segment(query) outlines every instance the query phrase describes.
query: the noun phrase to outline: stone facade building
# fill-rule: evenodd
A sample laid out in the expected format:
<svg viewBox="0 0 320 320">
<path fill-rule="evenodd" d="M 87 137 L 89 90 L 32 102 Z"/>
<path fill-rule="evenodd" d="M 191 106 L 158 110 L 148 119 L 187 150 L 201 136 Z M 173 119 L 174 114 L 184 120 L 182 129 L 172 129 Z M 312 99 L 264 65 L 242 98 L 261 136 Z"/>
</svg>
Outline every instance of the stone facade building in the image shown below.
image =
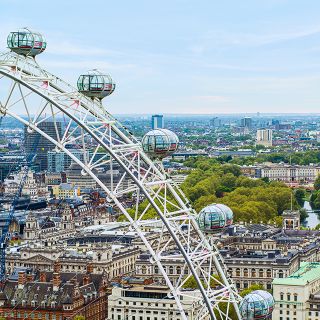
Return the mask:
<svg viewBox="0 0 320 320">
<path fill-rule="evenodd" d="M 108 301 L 108 316 L 107 320 L 117 320 L 128 319 L 132 320 L 151 319 L 165 320 L 169 319 L 174 320 L 178 320 L 182 319 L 180 311 L 177 307 L 174 299 L 168 297 L 169 291 L 169 287 L 151 284 L 149 285 L 134 285 L 127 288 L 122 288 L 114 287 Z M 195 291 L 186 292 L 181 303 L 188 319 L 195 319 L 202 305 L 201 301 L 196 298 L 199 292 Z M 209 317 L 205 317 L 204 320 L 209 320 Z"/>
<path fill-rule="evenodd" d="M 295 273 L 288 277 L 280 279 L 275 279 L 273 282 L 273 294 L 275 301 L 275 307 L 272 316 L 272 320 L 318 320 L 320 316 L 320 263 L 318 262 L 308 263 L 306 262 L 301 264 L 300 268 Z"/>
<path fill-rule="evenodd" d="M 17 270 L 1 285 L 0 300 L 0 316 L 10 320 L 31 319 L 39 319 L 56 320 L 73 319 L 76 315 L 83 316 L 87 319 L 104 320 L 107 318 L 107 312 L 108 282 L 106 277 L 103 273 L 99 275 L 93 274 L 89 266 L 85 274 L 69 273 L 62 273 L 57 263 L 52 273 L 44 271 L 38 273 L 34 273 L 30 270 Z"/>
</svg>

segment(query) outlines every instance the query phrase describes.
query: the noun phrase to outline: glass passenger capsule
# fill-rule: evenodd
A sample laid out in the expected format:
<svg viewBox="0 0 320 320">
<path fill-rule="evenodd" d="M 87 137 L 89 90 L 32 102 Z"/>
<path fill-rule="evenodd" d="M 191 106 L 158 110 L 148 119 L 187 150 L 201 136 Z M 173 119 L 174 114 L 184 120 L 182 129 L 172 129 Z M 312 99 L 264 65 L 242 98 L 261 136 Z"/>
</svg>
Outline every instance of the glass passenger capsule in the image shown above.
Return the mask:
<svg viewBox="0 0 320 320">
<path fill-rule="evenodd" d="M 46 48 L 47 44 L 43 36 L 39 33 L 30 31 L 27 27 L 18 31 L 12 32 L 8 35 L 7 40 L 7 44 L 10 49 L 14 52 L 21 55 L 34 57 L 39 54 L 43 52 Z"/>
<path fill-rule="evenodd" d="M 78 91 L 91 98 L 95 98 L 102 99 L 107 96 L 108 96 L 114 92 L 116 86 L 112 79 L 110 75 L 104 74 L 96 70 L 92 70 L 85 74 L 79 76 L 77 83 Z"/>
<path fill-rule="evenodd" d="M 198 215 L 196 219 L 200 229 L 205 232 L 211 232 L 218 231 L 232 224 L 233 220 L 233 213 L 231 209 L 225 205 L 221 204 L 211 204 L 202 209 Z"/>
<path fill-rule="evenodd" d="M 152 158 L 157 158 L 161 159 L 166 157 L 170 155 L 176 151 L 178 147 L 179 140 L 176 134 L 171 131 L 167 129 L 156 129 L 151 131 L 150 131 L 143 137 L 142 142 L 142 146 L 144 151 Z"/>
<path fill-rule="evenodd" d="M 261 290 L 256 290 L 245 296 L 240 305 L 240 313 L 243 320 L 271 319 L 272 313 L 274 306 L 274 300 L 272 296 L 269 292 Z"/>
</svg>

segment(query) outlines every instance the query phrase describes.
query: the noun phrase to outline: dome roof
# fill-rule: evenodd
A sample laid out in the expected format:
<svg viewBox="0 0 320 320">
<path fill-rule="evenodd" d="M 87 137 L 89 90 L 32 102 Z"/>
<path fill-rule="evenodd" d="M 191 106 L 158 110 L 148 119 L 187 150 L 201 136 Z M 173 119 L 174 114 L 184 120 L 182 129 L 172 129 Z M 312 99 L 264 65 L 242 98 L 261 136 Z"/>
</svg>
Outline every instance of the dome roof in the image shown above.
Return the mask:
<svg viewBox="0 0 320 320">
<path fill-rule="evenodd" d="M 233 220 L 233 213 L 231 209 L 225 205 L 221 204 L 212 204 L 207 206 L 201 210 L 197 217 L 197 221 L 199 226 L 202 231 L 208 232 L 212 232 L 223 228 L 232 224 Z"/>
<path fill-rule="evenodd" d="M 39 54 L 43 52 L 46 48 L 47 44 L 43 36 L 39 33 L 31 31 L 26 28 L 15 31 L 10 33 L 7 38 L 7 44 L 10 49 L 14 52 L 21 55 L 34 57 Z"/>
<path fill-rule="evenodd" d="M 142 146 L 144 151 L 152 158 L 159 158 L 161 159 L 170 155 L 176 151 L 178 147 L 179 141 L 177 135 L 173 132 L 167 129 L 156 129 L 150 131 L 143 137 L 142 142 Z"/>
<path fill-rule="evenodd" d="M 78 91 L 91 98 L 95 98 L 102 99 L 107 96 L 108 96 L 114 92 L 116 86 L 112 79 L 110 75 L 104 74 L 96 70 L 91 70 L 84 74 L 79 76 L 77 83 Z"/>
<path fill-rule="evenodd" d="M 248 320 L 263 319 L 269 319 L 274 307 L 274 300 L 272 296 L 269 292 L 261 290 L 256 290 L 245 296 L 240 305 L 240 313 L 243 318 Z"/>
</svg>

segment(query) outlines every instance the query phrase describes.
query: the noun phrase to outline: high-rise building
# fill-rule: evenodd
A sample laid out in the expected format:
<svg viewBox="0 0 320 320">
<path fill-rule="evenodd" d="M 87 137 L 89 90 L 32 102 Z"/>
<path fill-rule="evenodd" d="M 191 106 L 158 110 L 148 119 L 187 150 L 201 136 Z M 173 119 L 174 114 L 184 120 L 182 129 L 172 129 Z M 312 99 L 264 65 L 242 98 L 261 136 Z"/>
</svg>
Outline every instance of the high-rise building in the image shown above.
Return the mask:
<svg viewBox="0 0 320 320">
<path fill-rule="evenodd" d="M 59 152 L 52 150 L 53 151 L 48 151 L 48 164 L 47 168 L 48 172 L 62 172 L 68 169 L 73 161 L 68 155 L 63 152 Z M 86 159 L 89 159 L 89 151 L 84 152 L 83 150 L 73 149 L 69 149 L 70 152 L 77 158 L 82 161 L 84 161 L 84 156 L 86 153 Z"/>
<path fill-rule="evenodd" d="M 256 143 L 258 145 L 263 145 L 267 147 L 272 146 L 272 129 L 259 129 L 257 130 Z"/>
<path fill-rule="evenodd" d="M 37 132 L 36 131 L 30 132 L 28 130 L 28 126 L 25 126 L 24 131 L 24 139 L 25 137 L 24 143 L 25 151 L 28 156 L 36 154 L 35 162 L 39 165 L 39 171 L 47 170 L 48 166 L 48 151 L 51 151 L 56 146 L 51 142 L 49 141 Z M 56 128 L 54 122 L 45 121 L 38 124 L 38 128 L 54 139 L 57 140 L 57 132 L 61 138 L 61 123 L 56 121 Z"/>
<path fill-rule="evenodd" d="M 151 122 L 151 126 L 153 130 L 159 128 L 164 128 L 164 122 L 163 115 L 152 115 Z"/>
<path fill-rule="evenodd" d="M 241 126 L 247 128 L 247 129 L 251 129 L 252 127 L 252 118 L 248 117 L 244 117 L 246 118 L 242 118 L 241 121 Z"/>
<path fill-rule="evenodd" d="M 217 128 L 221 126 L 221 119 L 217 118 L 219 117 L 213 117 L 215 118 L 211 118 L 210 121 L 210 127 L 213 128 Z"/>
</svg>

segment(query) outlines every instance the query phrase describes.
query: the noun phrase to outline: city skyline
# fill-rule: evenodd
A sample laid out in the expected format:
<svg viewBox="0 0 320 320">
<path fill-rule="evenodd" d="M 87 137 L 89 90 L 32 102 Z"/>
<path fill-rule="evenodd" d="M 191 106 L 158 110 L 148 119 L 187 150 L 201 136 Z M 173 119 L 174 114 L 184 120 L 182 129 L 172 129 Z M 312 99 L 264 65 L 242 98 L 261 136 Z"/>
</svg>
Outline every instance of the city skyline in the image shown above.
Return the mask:
<svg viewBox="0 0 320 320">
<path fill-rule="evenodd" d="M 1 10 L 1 46 L 5 51 L 7 34 L 17 28 L 27 26 L 44 34 L 49 42 L 46 52 L 38 58 L 40 64 L 75 86 L 78 75 L 90 69 L 98 68 L 111 74 L 117 84 L 116 92 L 105 102 L 109 111 L 116 114 L 141 113 L 160 113 L 194 114 L 275 112 L 316 113 L 320 99 L 318 92 L 320 69 L 318 58 L 320 38 L 319 3 L 310 0 L 307 5 L 298 1 L 275 0 L 264 3 L 252 1 L 223 3 L 204 1 L 199 4 L 181 1 L 155 3 L 141 2 L 121 4 L 98 1 L 93 8 L 88 4 L 76 5 L 75 1 L 47 3 L 45 9 L 41 1 L 33 1 L 18 11 L 13 4 L 18 2 L 3 0 Z"/>
</svg>

